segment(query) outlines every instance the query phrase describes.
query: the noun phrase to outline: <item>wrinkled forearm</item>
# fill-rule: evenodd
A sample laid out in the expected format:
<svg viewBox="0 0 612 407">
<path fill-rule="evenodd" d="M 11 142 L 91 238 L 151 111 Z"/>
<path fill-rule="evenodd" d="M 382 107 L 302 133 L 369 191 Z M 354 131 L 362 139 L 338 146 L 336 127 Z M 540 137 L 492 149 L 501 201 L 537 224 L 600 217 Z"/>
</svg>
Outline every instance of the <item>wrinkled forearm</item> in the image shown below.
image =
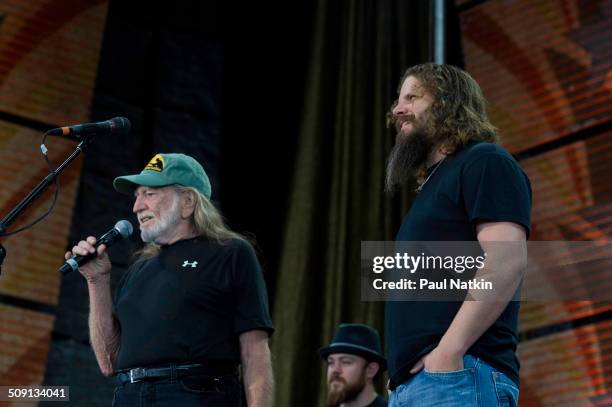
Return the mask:
<svg viewBox="0 0 612 407">
<path fill-rule="evenodd" d="M 271 407 L 273 404 L 274 384 L 270 353 L 267 341 L 267 333 L 266 339 L 253 343 L 251 340 L 242 342 L 242 366 L 244 387 L 247 400 L 248 407 Z"/>
<path fill-rule="evenodd" d="M 114 363 L 118 352 L 120 333 L 118 324 L 112 314 L 112 302 L 110 288 L 110 281 L 102 281 L 104 282 L 90 283 L 88 285 L 90 300 L 89 328 L 90 332 L 90 341 L 102 373 L 106 376 L 113 374 L 114 370 Z"/>
<path fill-rule="evenodd" d="M 247 400 L 249 407 L 269 407 L 273 405 L 273 395 L 274 387 L 272 369 L 269 354 L 265 357 L 256 357 L 246 363 L 244 370 L 244 383 Z"/>
</svg>

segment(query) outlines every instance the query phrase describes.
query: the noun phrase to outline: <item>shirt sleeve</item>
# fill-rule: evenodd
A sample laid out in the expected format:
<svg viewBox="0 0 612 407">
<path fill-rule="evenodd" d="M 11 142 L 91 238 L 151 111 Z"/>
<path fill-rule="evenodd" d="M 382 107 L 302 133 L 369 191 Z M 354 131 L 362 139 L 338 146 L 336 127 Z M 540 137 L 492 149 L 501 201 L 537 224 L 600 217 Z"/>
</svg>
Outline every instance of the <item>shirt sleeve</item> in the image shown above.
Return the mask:
<svg viewBox="0 0 612 407">
<path fill-rule="evenodd" d="M 477 158 L 473 161 L 466 165 L 462 178 L 463 196 L 464 202 L 470 221 L 474 223 L 478 221 L 507 221 L 522 225 L 525 229 L 528 238 L 531 226 L 530 221 L 532 194 L 529 179 L 515 160 L 511 157 L 496 153 L 490 153 Z"/>
<path fill-rule="evenodd" d="M 239 241 L 235 252 L 234 263 L 234 328 L 236 335 L 248 331 L 257 329 L 266 330 L 270 336 L 274 331 L 269 311 L 267 291 L 262 271 L 253 248 L 247 242 Z"/>
</svg>

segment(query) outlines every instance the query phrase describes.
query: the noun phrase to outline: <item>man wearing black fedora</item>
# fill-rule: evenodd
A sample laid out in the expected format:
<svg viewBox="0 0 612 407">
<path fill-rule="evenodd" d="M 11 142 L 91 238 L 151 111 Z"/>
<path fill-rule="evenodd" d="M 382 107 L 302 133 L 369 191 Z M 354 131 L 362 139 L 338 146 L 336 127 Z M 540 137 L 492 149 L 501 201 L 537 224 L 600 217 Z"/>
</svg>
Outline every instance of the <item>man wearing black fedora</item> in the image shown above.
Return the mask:
<svg viewBox="0 0 612 407">
<path fill-rule="evenodd" d="M 327 361 L 328 406 L 355 407 L 378 407 L 387 406 L 387 401 L 376 393 L 373 382 L 380 374 L 386 370 L 386 360 L 382 354 L 380 336 L 376 330 L 364 324 L 340 324 L 329 346 L 321 348 L 319 352 L 322 358 Z"/>
</svg>

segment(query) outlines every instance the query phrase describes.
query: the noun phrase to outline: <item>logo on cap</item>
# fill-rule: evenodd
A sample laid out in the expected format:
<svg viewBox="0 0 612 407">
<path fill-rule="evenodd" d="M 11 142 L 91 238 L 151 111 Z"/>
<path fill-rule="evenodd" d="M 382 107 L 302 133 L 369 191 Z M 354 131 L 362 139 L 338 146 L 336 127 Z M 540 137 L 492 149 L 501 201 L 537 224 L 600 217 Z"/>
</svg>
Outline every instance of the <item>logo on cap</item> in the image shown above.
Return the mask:
<svg viewBox="0 0 612 407">
<path fill-rule="evenodd" d="M 151 170 L 159 172 L 162 172 L 164 168 L 164 160 L 162 155 L 160 154 L 156 154 L 150 161 L 143 170 Z"/>
</svg>

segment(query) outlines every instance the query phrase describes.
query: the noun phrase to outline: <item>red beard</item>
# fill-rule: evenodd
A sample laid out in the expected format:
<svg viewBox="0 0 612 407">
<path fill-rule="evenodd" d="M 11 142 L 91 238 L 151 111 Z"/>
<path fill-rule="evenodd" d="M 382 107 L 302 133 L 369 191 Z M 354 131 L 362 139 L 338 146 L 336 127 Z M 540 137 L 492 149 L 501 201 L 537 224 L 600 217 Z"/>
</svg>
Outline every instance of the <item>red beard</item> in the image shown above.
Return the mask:
<svg viewBox="0 0 612 407">
<path fill-rule="evenodd" d="M 332 377 L 328 383 L 328 388 L 329 390 L 327 400 L 327 405 L 330 407 L 334 407 L 338 406 L 342 403 L 354 400 L 363 390 L 366 384 L 365 370 L 357 382 L 350 384 L 340 377 L 336 376 Z M 333 381 L 338 381 L 343 384 L 340 386 L 331 386 Z"/>
</svg>

